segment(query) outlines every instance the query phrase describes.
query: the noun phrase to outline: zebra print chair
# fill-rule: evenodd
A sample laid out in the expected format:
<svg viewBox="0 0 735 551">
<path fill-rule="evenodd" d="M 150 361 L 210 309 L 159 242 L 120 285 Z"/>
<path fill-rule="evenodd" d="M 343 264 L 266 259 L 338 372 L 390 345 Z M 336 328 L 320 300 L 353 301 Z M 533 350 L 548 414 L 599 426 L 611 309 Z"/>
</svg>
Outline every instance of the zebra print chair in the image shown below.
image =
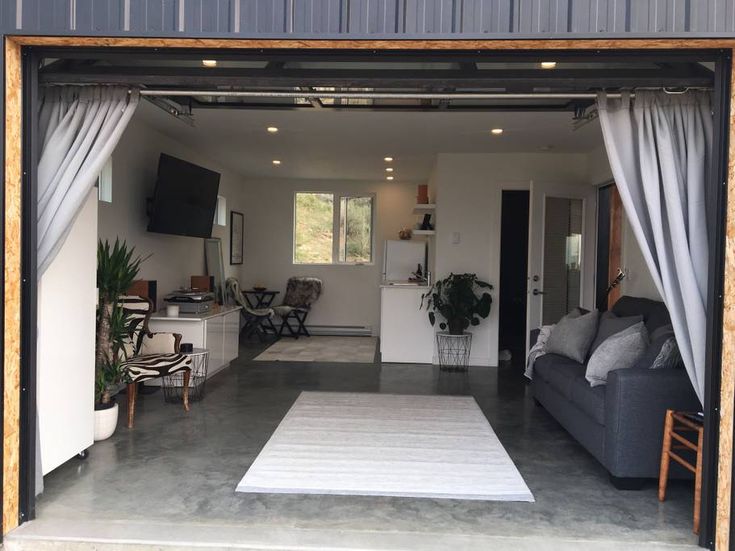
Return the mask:
<svg viewBox="0 0 735 551">
<path fill-rule="evenodd" d="M 178 352 L 182 335 L 174 333 L 151 333 L 148 328 L 148 323 L 153 311 L 152 301 L 148 298 L 136 296 L 122 296 L 118 303 L 129 319 L 128 334 L 129 341 L 125 346 L 125 361 L 122 363 L 127 375 L 128 428 L 133 428 L 138 384 L 145 381 L 170 375 L 183 371 L 183 402 L 185 411 L 189 411 L 188 390 L 191 368 L 191 358 Z"/>
</svg>

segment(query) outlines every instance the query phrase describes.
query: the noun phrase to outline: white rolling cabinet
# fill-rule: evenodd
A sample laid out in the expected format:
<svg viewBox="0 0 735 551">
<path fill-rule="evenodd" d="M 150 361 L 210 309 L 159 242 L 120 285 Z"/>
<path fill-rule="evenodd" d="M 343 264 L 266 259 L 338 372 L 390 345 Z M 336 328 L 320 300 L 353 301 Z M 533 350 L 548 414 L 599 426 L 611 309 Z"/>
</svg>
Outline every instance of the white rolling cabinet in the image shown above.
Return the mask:
<svg viewBox="0 0 735 551">
<path fill-rule="evenodd" d="M 149 324 L 149 329 L 153 332 L 173 332 L 182 334 L 182 342 L 188 342 L 193 344 L 194 348 L 203 348 L 209 350 L 209 357 L 208 378 L 225 368 L 239 356 L 239 325 L 240 307 L 231 307 L 227 306 L 206 314 L 181 314 L 176 317 L 167 317 L 163 311 L 161 315 L 152 315 Z M 152 380 L 145 384 L 160 385 L 160 380 Z"/>
</svg>

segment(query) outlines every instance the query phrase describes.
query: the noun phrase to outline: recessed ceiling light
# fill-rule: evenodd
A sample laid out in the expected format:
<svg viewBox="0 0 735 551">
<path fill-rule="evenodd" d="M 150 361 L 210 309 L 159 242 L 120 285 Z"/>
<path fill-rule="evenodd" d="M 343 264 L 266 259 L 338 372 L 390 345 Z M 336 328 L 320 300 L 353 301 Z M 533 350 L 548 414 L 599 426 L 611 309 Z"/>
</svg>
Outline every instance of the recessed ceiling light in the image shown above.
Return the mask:
<svg viewBox="0 0 735 551">
<path fill-rule="evenodd" d="M 272 133 L 276 133 L 280 130 L 276 127 L 274 126 L 271 126 L 267 127 L 267 132 Z"/>
<path fill-rule="evenodd" d="M 387 172 L 392 172 L 395 170 L 391 167 L 388 167 L 384 170 Z"/>
<path fill-rule="evenodd" d="M 542 61 L 540 64 L 542 69 L 552 69 L 556 68 L 557 64 L 557 62 L 553 61 Z"/>
<path fill-rule="evenodd" d="M 276 159 L 275 158 L 272 162 L 272 164 L 276 166 L 281 165 L 281 161 Z"/>
<path fill-rule="evenodd" d="M 387 162 L 392 162 L 394 160 L 393 157 L 387 156 L 388 157 L 384 157 L 384 161 Z"/>
<path fill-rule="evenodd" d="M 387 175 L 386 180 L 390 181 L 394 180 L 394 177 L 392 176 L 388 176 Z"/>
<path fill-rule="evenodd" d="M 495 128 L 491 129 L 491 134 L 495 135 L 499 135 L 503 134 L 504 130 L 501 128 Z"/>
<path fill-rule="evenodd" d="M 202 65 L 209 68 L 216 67 L 217 65 L 217 60 L 213 59 L 203 59 L 202 61 Z"/>
</svg>

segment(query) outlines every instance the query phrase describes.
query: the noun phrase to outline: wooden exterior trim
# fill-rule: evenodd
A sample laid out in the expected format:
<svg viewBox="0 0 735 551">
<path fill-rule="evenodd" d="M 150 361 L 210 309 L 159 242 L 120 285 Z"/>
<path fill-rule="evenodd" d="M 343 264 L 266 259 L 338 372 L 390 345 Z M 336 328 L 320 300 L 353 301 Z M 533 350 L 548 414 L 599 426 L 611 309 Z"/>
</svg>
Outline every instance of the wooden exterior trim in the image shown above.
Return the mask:
<svg viewBox="0 0 735 551">
<path fill-rule="evenodd" d="M 6 40 L 4 49 L 5 63 L 5 160 L 4 173 L 5 177 L 4 200 L 4 283 L 3 396 L 4 404 L 3 427 L 3 493 L 2 526 L 5 533 L 17 526 L 19 521 L 20 411 L 21 278 L 21 213 L 22 149 L 21 126 L 22 116 L 21 45 L 11 40 Z"/>
<path fill-rule="evenodd" d="M 623 204 L 617 187 L 614 183 L 611 188 L 610 199 L 610 233 L 608 261 L 608 282 L 611 283 L 615 280 L 618 274 L 618 269 L 623 268 L 622 259 L 622 238 Z M 621 296 L 621 285 L 618 285 L 612 289 L 608 295 L 608 309 L 611 309 Z"/>
<path fill-rule="evenodd" d="M 26 36 L 19 35 L 11 37 L 13 41 L 24 46 L 155 48 L 230 49 L 273 49 L 404 50 L 478 50 L 482 51 L 505 50 L 591 50 L 660 49 L 664 50 L 681 49 L 735 49 L 735 39 L 681 39 L 673 38 L 629 39 L 533 39 L 519 40 L 509 39 L 405 40 L 397 39 L 393 40 L 305 39 L 242 39 L 220 38 L 152 38 L 117 37 L 53 36 Z"/>
<path fill-rule="evenodd" d="M 730 549 L 730 535 L 733 459 L 733 417 L 735 413 L 735 344 L 735 70 L 731 77 L 731 100 L 729 118 L 729 139 L 727 201 L 727 219 L 726 223 L 723 328 L 720 404 L 719 450 L 717 480 L 716 529 L 716 549 Z"/>
<path fill-rule="evenodd" d="M 76 47 L 228 49 L 250 49 L 425 50 L 429 51 L 452 50 L 500 51 L 521 50 L 619 50 L 735 49 L 735 39 L 694 39 L 652 38 L 648 39 L 480 40 L 274 40 L 102 37 L 35 36 L 7 36 L 5 42 L 5 300 L 4 370 L 3 527 L 4 534 L 18 525 L 19 499 L 20 303 L 21 253 L 20 243 L 22 154 L 21 126 L 22 118 L 21 46 Z M 733 435 L 733 421 L 735 390 L 735 247 L 735 92 L 735 79 L 731 99 L 726 252 L 725 265 L 725 305 L 723 329 L 722 378 L 716 522 L 716 544 L 719 551 L 729 549 Z"/>
</svg>

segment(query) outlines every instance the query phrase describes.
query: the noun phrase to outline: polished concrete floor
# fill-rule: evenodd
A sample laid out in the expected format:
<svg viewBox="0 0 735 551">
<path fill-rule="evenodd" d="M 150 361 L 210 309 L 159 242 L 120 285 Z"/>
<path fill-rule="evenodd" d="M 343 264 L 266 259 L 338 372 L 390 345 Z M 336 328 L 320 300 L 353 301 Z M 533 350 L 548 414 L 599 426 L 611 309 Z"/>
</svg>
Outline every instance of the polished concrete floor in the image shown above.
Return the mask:
<svg viewBox="0 0 735 551">
<path fill-rule="evenodd" d="M 176 533 L 179 526 L 205 534 L 240 530 L 239 541 L 244 542 L 248 537 L 280 537 L 284 543 L 253 544 L 252 549 L 339 549 L 381 549 L 488 548 L 489 541 L 505 541 L 508 548 L 568 549 L 573 541 L 588 549 L 622 549 L 687 547 L 697 543 L 691 531 L 692 492 L 690 483 L 672 484 L 667 502 L 658 503 L 654 481 L 639 492 L 621 492 L 610 486 L 604 469 L 573 440 L 542 408 L 535 406 L 518 368 L 473 368 L 467 373 L 440 373 L 435 367 L 414 365 L 251 362 L 263 347 L 249 344 L 237 362 L 207 382 L 205 400 L 193 404 L 189 415 L 179 406 L 164 403 L 160 392 L 138 400 L 136 427 L 130 431 L 121 424 L 113 438 L 93 445 L 87 461 L 72 460 L 45 478 L 45 491 L 36 504 L 40 531 L 86 522 L 127 531 L 130 537 L 146 532 L 147 523 L 159 523 L 161 533 Z M 536 498 L 536 503 L 519 503 L 377 497 L 294 495 L 260 495 L 235 493 L 235 486 L 302 390 L 430 394 L 473 394 Z M 318 544 L 318 533 L 330 540 L 330 546 Z M 27 528 L 18 535 L 33 533 L 31 522 Z M 297 534 L 309 533 L 311 540 Z"/>
</svg>

